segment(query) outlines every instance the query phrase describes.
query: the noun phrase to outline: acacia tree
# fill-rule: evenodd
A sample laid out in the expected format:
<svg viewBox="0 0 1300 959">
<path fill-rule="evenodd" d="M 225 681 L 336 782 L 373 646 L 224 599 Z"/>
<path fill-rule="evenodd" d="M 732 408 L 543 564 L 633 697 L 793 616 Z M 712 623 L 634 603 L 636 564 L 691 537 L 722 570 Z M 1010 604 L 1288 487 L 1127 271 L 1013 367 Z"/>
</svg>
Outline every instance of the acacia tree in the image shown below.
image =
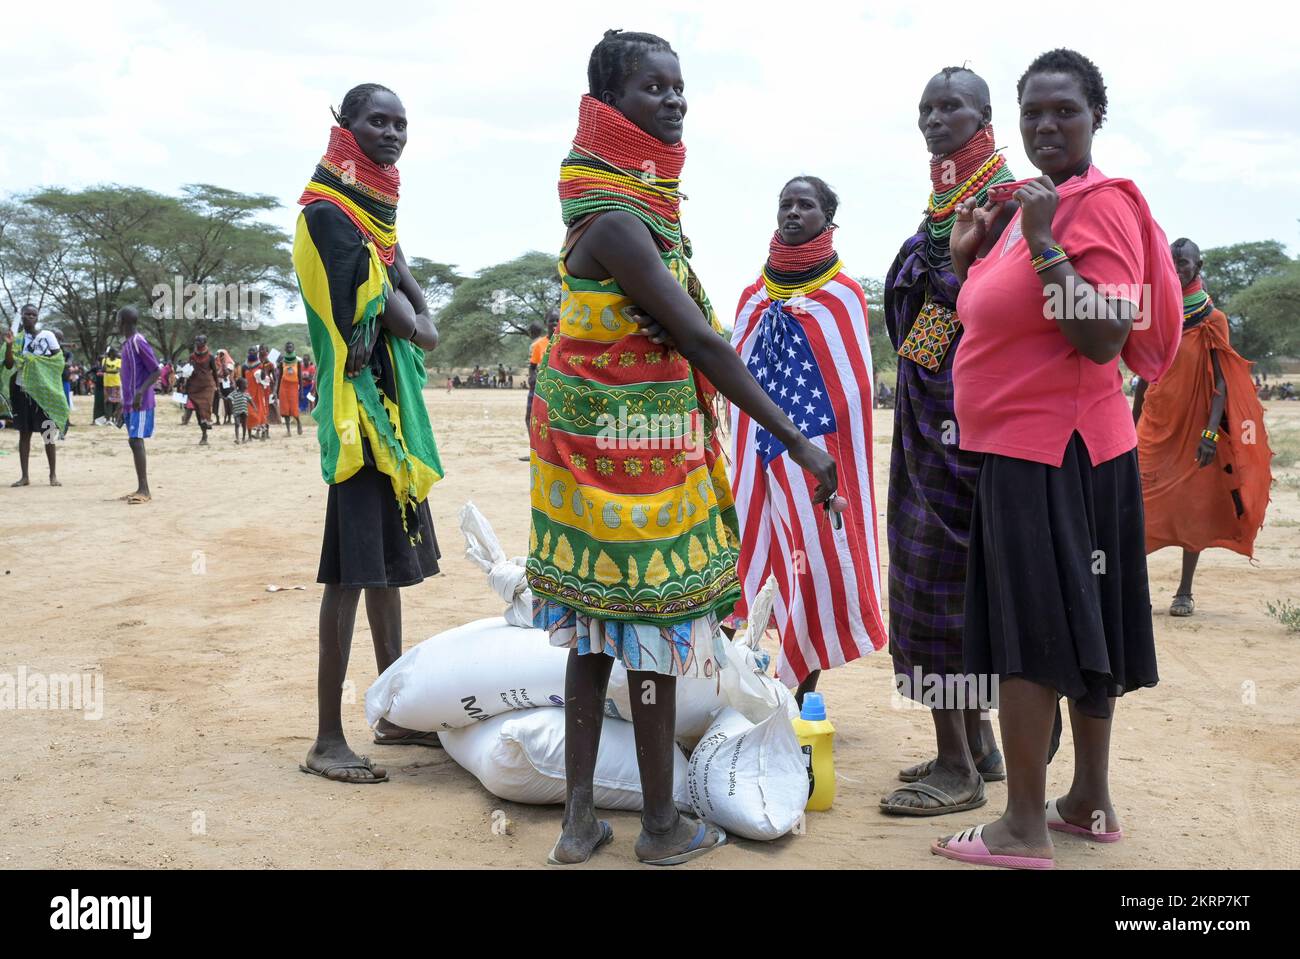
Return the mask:
<svg viewBox="0 0 1300 959">
<path fill-rule="evenodd" d="M 55 268 L 64 252 L 46 217 L 20 202 L 0 201 L 0 319 L 8 328 L 26 303 L 31 303 L 42 311 L 47 307 Z"/>
<path fill-rule="evenodd" d="M 872 356 L 873 370 L 878 374 L 882 371 L 893 371 L 897 365 L 897 355 L 889 338 L 885 321 L 884 306 L 884 281 L 878 278 L 862 277 L 857 280 L 864 292 L 868 307 L 869 340 Z"/>
<path fill-rule="evenodd" d="M 175 356 L 196 332 L 225 333 L 270 315 L 275 295 L 294 292 L 287 234 L 258 218 L 280 207 L 271 196 L 243 194 L 207 184 L 185 186 L 177 198 L 138 188 L 109 185 L 74 191 L 55 187 L 0 203 L 0 309 L 7 318 L 28 300 L 61 315 L 87 355 L 98 356 L 115 334 L 115 315 L 127 304 L 140 308 L 143 329 L 166 356 Z M 197 291 L 195 298 L 178 303 L 175 292 Z M 232 298 L 250 314 L 229 308 Z"/>
<path fill-rule="evenodd" d="M 124 294 L 134 287 L 130 272 L 96 236 L 79 228 L 58 210 L 26 196 L 9 205 L 19 210 L 8 225 L 0 252 L 10 306 L 18 308 L 30 298 L 43 313 L 52 312 L 61 317 L 65 341 L 77 341 L 88 356 L 101 354 L 112 331 L 112 322 L 119 305 L 126 301 Z M 14 296 L 20 281 L 28 295 Z"/>
<path fill-rule="evenodd" d="M 1203 251 L 1205 286 L 1219 308 L 1228 316 L 1234 348 L 1244 357 L 1259 364 L 1264 372 L 1275 372 L 1278 368 L 1277 357 L 1295 353 L 1300 346 L 1293 330 L 1296 315 L 1300 308 L 1300 289 L 1295 262 L 1288 257 L 1283 244 L 1274 240 L 1242 243 Z"/>
<path fill-rule="evenodd" d="M 450 299 L 436 317 L 442 341 L 437 352 L 430 357 L 440 366 L 464 366 L 477 364 L 520 363 L 526 358 L 530 325 L 535 322 L 544 324 L 547 311 L 559 302 L 560 283 L 553 255 L 531 251 L 510 261 L 487 268 L 474 277 L 465 279 L 456 286 Z"/>
<path fill-rule="evenodd" d="M 420 257 L 414 257 L 407 262 L 414 278 L 424 292 L 427 306 L 431 314 L 436 314 L 450 302 L 455 291 L 466 278 L 457 273 L 455 266 L 436 262 Z"/>
<path fill-rule="evenodd" d="M 1278 357 L 1300 355 L 1300 262 L 1290 262 L 1285 268 L 1261 277 L 1233 298 L 1234 311 L 1239 318 L 1233 344 L 1242 355 L 1257 362 L 1263 371 L 1271 373 L 1279 371 Z"/>
</svg>

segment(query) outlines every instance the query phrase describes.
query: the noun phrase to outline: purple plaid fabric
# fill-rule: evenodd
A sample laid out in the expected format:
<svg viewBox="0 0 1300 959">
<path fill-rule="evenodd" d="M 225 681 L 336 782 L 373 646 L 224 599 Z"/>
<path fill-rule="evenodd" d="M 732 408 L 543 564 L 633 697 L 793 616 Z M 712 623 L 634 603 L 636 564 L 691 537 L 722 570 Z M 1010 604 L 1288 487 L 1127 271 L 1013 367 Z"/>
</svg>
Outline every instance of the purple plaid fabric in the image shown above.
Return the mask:
<svg viewBox="0 0 1300 959">
<path fill-rule="evenodd" d="M 923 674 L 962 675 L 962 641 L 964 597 L 972 512 L 981 455 L 960 450 L 953 404 L 952 359 L 961 340 L 960 329 L 939 371 L 933 373 L 899 356 L 888 509 L 890 650 L 897 675 L 912 677 L 918 667 Z M 931 300 L 953 308 L 960 284 L 952 273 L 944 250 L 932 257 L 924 227 L 904 244 L 885 281 L 885 315 L 890 337 L 896 348 L 906 337 L 929 292 Z"/>
</svg>

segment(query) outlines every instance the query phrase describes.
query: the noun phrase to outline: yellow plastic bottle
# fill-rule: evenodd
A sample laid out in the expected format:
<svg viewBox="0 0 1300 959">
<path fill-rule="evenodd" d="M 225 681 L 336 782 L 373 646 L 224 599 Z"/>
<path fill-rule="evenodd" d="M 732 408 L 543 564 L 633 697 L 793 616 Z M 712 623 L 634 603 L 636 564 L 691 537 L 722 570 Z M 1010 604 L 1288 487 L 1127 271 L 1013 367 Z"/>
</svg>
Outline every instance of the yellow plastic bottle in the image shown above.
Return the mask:
<svg viewBox="0 0 1300 959">
<path fill-rule="evenodd" d="M 822 694 L 810 692 L 804 696 L 801 716 L 793 721 L 794 730 L 807 764 L 809 779 L 809 796 L 806 811 L 824 811 L 830 809 L 834 801 L 836 784 L 833 762 L 833 747 L 834 727 L 826 718 L 826 708 Z"/>
</svg>

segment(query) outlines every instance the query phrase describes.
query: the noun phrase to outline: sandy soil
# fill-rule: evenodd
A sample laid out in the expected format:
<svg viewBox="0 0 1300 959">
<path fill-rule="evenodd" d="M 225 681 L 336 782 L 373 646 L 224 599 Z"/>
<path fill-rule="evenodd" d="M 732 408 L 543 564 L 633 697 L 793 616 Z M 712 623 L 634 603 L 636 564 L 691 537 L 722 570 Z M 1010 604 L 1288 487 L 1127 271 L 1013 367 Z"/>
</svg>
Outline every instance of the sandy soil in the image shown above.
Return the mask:
<svg viewBox="0 0 1300 959">
<path fill-rule="evenodd" d="M 34 461 L 35 486 L 17 491 L 6 484 L 18 475 L 15 434 L 0 433 L 0 609 L 0 673 L 102 671 L 106 706 L 99 722 L 72 711 L 0 711 L 0 866 L 144 867 L 539 867 L 557 834 L 561 810 L 501 803 L 439 750 L 369 746 L 361 699 L 376 673 L 367 628 L 359 621 L 350 674 L 358 695 L 344 710 L 349 739 L 388 768 L 394 782 L 373 788 L 328 784 L 297 771 L 315 728 L 317 564 L 325 497 L 314 438 L 274 434 L 268 443 L 235 447 L 229 427 L 205 450 L 169 406 L 149 447 L 154 504 L 131 508 L 112 499 L 134 487 L 129 450 L 117 429 L 89 427 L 85 398 L 60 456 L 61 490 L 44 485 L 43 460 Z M 1167 549 L 1151 565 L 1162 683 L 1123 700 L 1117 716 L 1112 768 L 1114 796 L 1129 838 L 1110 849 L 1063 837 L 1057 844 L 1057 864 L 1064 867 L 1300 867 L 1300 638 L 1267 617 L 1265 601 L 1295 597 L 1300 558 L 1300 469 L 1281 470 L 1255 565 L 1226 551 L 1205 555 L 1197 581 L 1198 615 L 1173 621 L 1164 613 L 1177 580 L 1179 555 Z M 933 820 L 886 819 L 876 808 L 900 767 L 931 755 L 930 721 L 925 713 L 891 706 L 891 663 L 881 653 L 825 676 L 822 684 L 837 731 L 838 798 L 832 812 L 811 815 L 806 834 L 767 844 L 740 841 L 690 868 L 857 867 L 959 868 L 927 852 L 931 837 L 996 817 L 1006 796 L 1003 784 L 990 787 L 990 805 L 980 812 Z M 481 573 L 463 559 L 455 512 L 469 498 L 483 509 L 512 553 L 524 551 L 527 526 L 523 392 L 435 391 L 426 394 L 449 475 L 430 499 L 444 554 L 444 575 L 404 594 L 406 647 L 453 625 L 501 612 Z M 614 813 L 615 843 L 597 859 L 605 867 L 631 867 L 637 816 Z M 876 480 L 883 515 L 890 413 L 876 416 Z M 1274 403 L 1269 414 L 1273 432 L 1300 437 L 1300 403 Z M 1049 773 L 1053 790 L 1063 790 L 1071 769 L 1068 733 L 1061 757 Z M 493 835 L 491 814 L 501 808 L 515 824 L 513 835 Z M 267 593 L 267 584 L 307 586 L 304 592 Z"/>
</svg>

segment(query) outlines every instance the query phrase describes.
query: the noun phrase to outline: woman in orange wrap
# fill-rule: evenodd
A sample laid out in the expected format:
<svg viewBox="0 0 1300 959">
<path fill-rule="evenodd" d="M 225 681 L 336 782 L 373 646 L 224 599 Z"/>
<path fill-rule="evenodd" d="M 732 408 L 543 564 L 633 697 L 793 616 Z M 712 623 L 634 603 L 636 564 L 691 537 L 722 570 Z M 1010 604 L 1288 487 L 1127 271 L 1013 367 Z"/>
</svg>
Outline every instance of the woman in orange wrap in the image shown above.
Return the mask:
<svg viewBox="0 0 1300 959">
<path fill-rule="evenodd" d="M 1216 308 L 1201 284 L 1202 256 L 1196 244 L 1182 237 L 1170 246 L 1184 292 L 1184 324 L 1181 344 L 1173 365 L 1157 384 L 1138 383 L 1134 407 L 1146 523 L 1147 554 L 1168 546 L 1183 547 L 1182 577 L 1170 609 L 1170 616 L 1192 616 L 1194 609 L 1192 582 L 1201 551 L 1207 548 L 1225 548 L 1251 558 L 1255 536 L 1263 523 L 1271 483 L 1270 452 L 1262 410 L 1251 376 L 1251 365 L 1231 348 L 1226 315 Z"/>
<path fill-rule="evenodd" d="M 302 428 L 299 405 L 299 394 L 303 370 L 303 363 L 296 353 L 294 343 L 290 341 L 285 344 L 285 351 L 276 364 L 276 390 L 278 398 L 278 409 L 286 427 L 286 435 L 290 435 L 291 425 L 296 421 L 298 434 L 302 436 Z"/>
<path fill-rule="evenodd" d="M 269 410 L 269 381 L 263 370 L 263 363 L 256 348 L 248 350 L 247 362 L 242 366 L 241 375 L 245 378 L 249 399 L 247 415 L 247 427 L 249 435 L 263 440 L 267 438 L 267 429 Z"/>
</svg>

